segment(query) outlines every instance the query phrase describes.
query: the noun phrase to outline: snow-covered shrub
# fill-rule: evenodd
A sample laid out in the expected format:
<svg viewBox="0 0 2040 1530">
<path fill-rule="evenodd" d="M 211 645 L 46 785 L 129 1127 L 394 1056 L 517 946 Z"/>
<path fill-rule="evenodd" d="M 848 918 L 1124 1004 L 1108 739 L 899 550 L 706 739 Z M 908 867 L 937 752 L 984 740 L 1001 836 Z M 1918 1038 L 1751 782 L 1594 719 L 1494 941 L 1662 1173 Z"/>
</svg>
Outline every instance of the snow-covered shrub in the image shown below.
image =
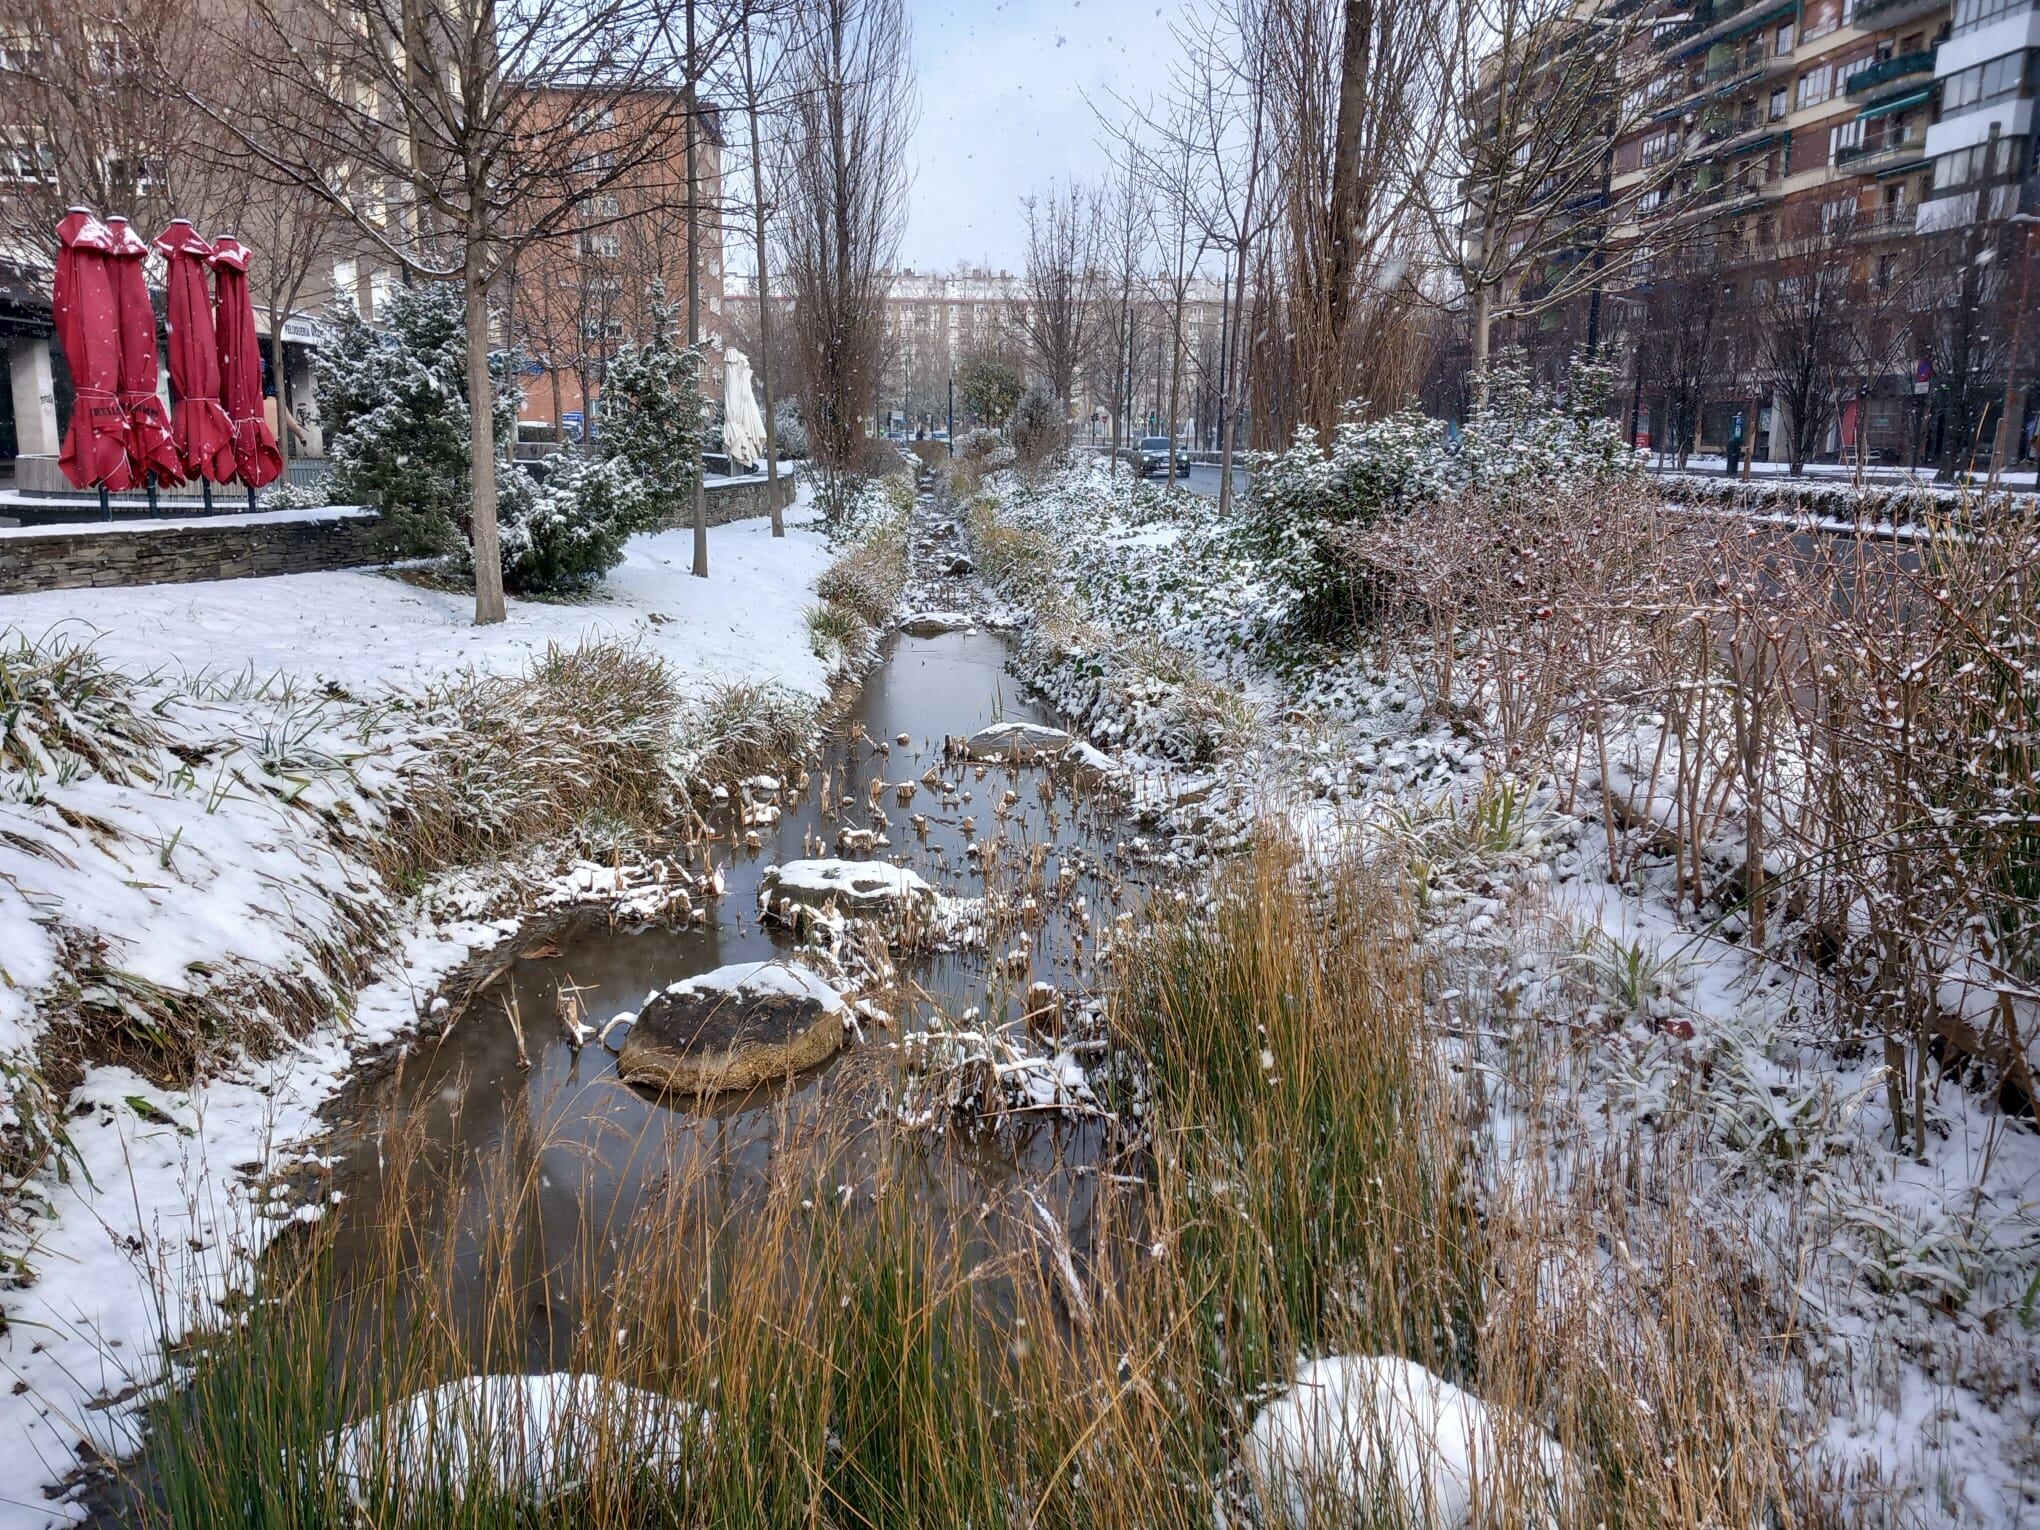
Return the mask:
<svg viewBox="0 0 2040 1530">
<path fill-rule="evenodd" d="M 1065 414 L 1062 403 L 1046 385 L 1036 381 L 1021 395 L 1008 421 L 1008 433 L 1022 470 L 1033 471 L 1043 466 L 1064 444 Z"/>
<path fill-rule="evenodd" d="M 639 529 L 649 529 L 659 515 L 692 496 L 700 470 L 700 457 L 710 430 L 709 409 L 699 389 L 701 358 L 698 351 L 680 345 L 674 337 L 674 307 L 656 289 L 652 296 L 652 338 L 643 344 L 625 344 L 610 367 L 605 393 L 604 453 L 631 469 L 647 491 L 647 519 Z"/>
<path fill-rule="evenodd" d="M 1259 458 L 1247 510 L 1244 541 L 1291 600 L 1287 616 L 1312 632 L 1333 630 L 1367 616 L 1373 592 L 1367 568 L 1347 554 L 1349 537 L 1383 519 L 1442 504 L 1476 489 L 1490 494 L 1586 495 L 1598 484 L 1639 473 L 1641 464 L 1612 422 L 1599 415 L 1605 378 L 1582 370 L 1563 402 L 1534 388 L 1525 369 L 1507 361 L 1491 372 L 1490 395 L 1455 439 L 1445 424 L 1408 409 L 1380 419 L 1347 418 L 1326 447 L 1305 427 L 1288 450 Z"/>
<path fill-rule="evenodd" d="M 392 291 L 373 324 L 343 305 L 333 316 L 334 341 L 318 357 L 319 395 L 329 425 L 328 448 L 332 463 L 331 494 L 338 502 L 373 504 L 382 510 L 398 551 L 420 556 L 464 551 L 471 503 L 464 297 L 458 283 L 430 282 Z M 518 394 L 511 355 L 491 356 L 499 487 L 517 478 L 505 451 L 514 434 Z"/>
<path fill-rule="evenodd" d="M 798 399 L 786 398 L 775 403 L 773 420 L 776 452 L 781 460 L 804 460 L 810 456 L 811 448 L 807 429 L 802 419 Z"/>
<path fill-rule="evenodd" d="M 277 481 L 261 491 L 260 504 L 264 511 L 279 511 L 325 507 L 330 503 L 329 480 L 322 478 L 308 484 L 293 483 L 286 478 Z"/>
<path fill-rule="evenodd" d="M 647 488 L 627 461 L 615 456 L 598 459 L 570 451 L 554 456 L 545 484 L 533 487 L 526 478 L 517 492 L 505 497 L 500 526 L 501 558 L 506 589 L 522 592 L 566 593 L 588 588 L 620 562 L 627 537 L 656 523 L 657 513 Z"/>
</svg>

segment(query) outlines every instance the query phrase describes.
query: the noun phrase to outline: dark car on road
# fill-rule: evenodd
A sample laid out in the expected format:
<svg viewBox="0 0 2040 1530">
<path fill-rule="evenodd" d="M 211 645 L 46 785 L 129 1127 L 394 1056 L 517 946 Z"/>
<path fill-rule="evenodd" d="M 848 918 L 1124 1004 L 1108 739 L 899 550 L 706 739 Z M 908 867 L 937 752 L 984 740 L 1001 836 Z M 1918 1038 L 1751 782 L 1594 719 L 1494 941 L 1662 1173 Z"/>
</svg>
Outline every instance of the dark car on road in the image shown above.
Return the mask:
<svg viewBox="0 0 2040 1530">
<path fill-rule="evenodd" d="M 1135 449 L 1134 461 L 1141 476 L 1168 475 L 1172 441 L 1169 437 L 1152 436 L 1140 439 Z M 1180 456 L 1177 460 L 1177 476 L 1188 477 L 1190 463 Z"/>
</svg>

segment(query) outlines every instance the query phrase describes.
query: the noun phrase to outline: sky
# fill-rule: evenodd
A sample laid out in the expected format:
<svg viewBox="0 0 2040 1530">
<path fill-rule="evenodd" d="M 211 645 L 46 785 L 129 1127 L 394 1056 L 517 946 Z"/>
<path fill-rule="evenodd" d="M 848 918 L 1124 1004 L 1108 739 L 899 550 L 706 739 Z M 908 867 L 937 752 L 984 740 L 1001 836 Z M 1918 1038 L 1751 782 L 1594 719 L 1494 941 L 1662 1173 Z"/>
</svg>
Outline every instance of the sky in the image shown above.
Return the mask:
<svg viewBox="0 0 2040 1530">
<path fill-rule="evenodd" d="M 1170 0 L 907 0 L 918 74 L 920 117 L 912 144 L 915 172 L 900 265 L 921 271 L 947 270 L 964 263 L 1016 270 L 1024 263 L 1024 217 L 1019 198 L 1054 181 L 1095 177 L 1103 168 L 1100 125 L 1090 102 L 1115 115 L 1112 94 L 1142 102 L 1165 85 L 1173 42 L 1169 28 L 1181 7 Z"/>
</svg>

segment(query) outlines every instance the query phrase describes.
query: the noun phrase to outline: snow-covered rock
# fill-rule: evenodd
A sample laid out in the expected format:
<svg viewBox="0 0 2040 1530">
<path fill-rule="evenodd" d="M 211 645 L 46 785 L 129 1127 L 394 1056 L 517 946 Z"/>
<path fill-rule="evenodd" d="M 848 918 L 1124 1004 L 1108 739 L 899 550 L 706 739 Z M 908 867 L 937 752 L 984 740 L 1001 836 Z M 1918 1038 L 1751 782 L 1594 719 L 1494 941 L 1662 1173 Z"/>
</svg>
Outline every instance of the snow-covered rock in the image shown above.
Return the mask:
<svg viewBox="0 0 2040 1530">
<path fill-rule="evenodd" d="M 1258 1413 L 1244 1444 L 1245 1462 L 1270 1525 L 1319 1525 L 1327 1508 L 1351 1509 L 1357 1523 L 1373 1523 L 1377 1514 L 1392 1522 L 1450 1530 L 1471 1525 L 1475 1503 L 1519 1502 L 1528 1508 L 1522 1523 L 1554 1526 L 1577 1481 L 1564 1449 L 1538 1428 L 1473 1396 L 1414 1362 L 1394 1357 L 1339 1356 L 1303 1364 L 1293 1385 Z"/>
<path fill-rule="evenodd" d="M 880 919 L 925 926 L 939 919 L 942 901 L 939 894 L 914 870 L 882 862 L 810 858 L 767 868 L 760 877 L 758 896 L 761 917 L 799 929 L 811 915 L 833 911 L 849 919 Z"/>
<path fill-rule="evenodd" d="M 589 1461 L 608 1460 L 678 1488 L 685 1485 L 690 1466 L 708 1446 L 713 1416 L 691 1403 L 583 1373 L 471 1376 L 417 1393 L 328 1437 L 319 1464 L 334 1475 L 355 1505 L 366 1508 L 382 1490 L 396 1488 L 460 1498 L 473 1487 L 544 1501 L 582 1485 Z"/>
<path fill-rule="evenodd" d="M 933 636 L 952 631 L 971 630 L 977 625 L 971 616 L 961 611 L 928 610 L 914 612 L 902 617 L 898 624 L 898 630 L 910 636 Z"/>
<path fill-rule="evenodd" d="M 1019 722 L 995 723 L 970 735 L 963 741 L 962 750 L 968 759 L 991 762 L 1031 764 L 1059 756 L 1075 742 L 1070 734 L 1062 730 L 1038 724 Z"/>
<path fill-rule="evenodd" d="M 824 1061 L 842 1047 L 847 1006 L 844 996 L 809 967 L 787 959 L 727 965 L 674 983 L 646 998 L 619 1049 L 618 1066 L 622 1078 L 672 1093 L 699 1095 L 746 1088 L 799 1073 Z"/>
</svg>

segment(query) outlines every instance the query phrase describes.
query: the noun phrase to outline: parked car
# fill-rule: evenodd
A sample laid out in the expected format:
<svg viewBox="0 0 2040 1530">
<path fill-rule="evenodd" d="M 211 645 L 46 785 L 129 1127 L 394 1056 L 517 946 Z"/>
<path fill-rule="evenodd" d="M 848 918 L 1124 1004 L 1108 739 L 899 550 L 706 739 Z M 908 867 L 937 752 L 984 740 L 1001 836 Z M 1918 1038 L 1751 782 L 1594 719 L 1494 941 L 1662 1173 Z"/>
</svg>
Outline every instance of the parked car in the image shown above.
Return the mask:
<svg viewBox="0 0 2040 1530">
<path fill-rule="evenodd" d="M 1134 461 L 1140 476 L 1168 475 L 1172 442 L 1170 437 L 1152 436 L 1140 439 L 1135 449 Z M 1177 460 L 1177 476 L 1188 477 L 1190 463 L 1180 455 Z"/>
</svg>

